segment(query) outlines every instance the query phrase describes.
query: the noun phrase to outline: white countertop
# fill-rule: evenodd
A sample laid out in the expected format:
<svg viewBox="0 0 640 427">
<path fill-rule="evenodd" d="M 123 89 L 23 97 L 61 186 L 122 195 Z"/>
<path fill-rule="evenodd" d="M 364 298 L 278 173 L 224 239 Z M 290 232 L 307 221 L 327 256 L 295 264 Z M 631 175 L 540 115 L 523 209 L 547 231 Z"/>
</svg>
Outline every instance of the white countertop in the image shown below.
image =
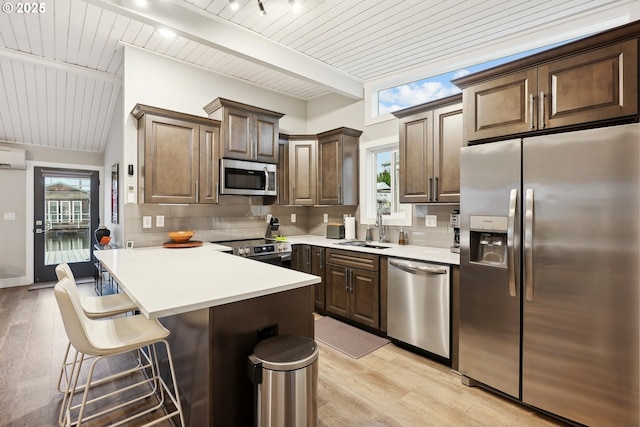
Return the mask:
<svg viewBox="0 0 640 427">
<path fill-rule="evenodd" d="M 309 235 L 287 236 L 287 239 L 292 244 L 306 244 L 331 248 L 370 253 L 387 256 L 453 265 L 460 265 L 460 258 L 459 254 L 451 252 L 449 249 L 411 245 L 401 245 L 394 243 L 380 243 L 376 241 L 371 242 L 372 244 L 389 247 L 386 249 L 378 249 L 336 244 L 336 243 L 346 241 L 346 239 L 328 239 L 323 236 Z"/>
<path fill-rule="evenodd" d="M 147 318 L 157 318 L 225 304 L 320 283 L 320 277 L 221 252 L 229 247 L 206 243 L 201 247 L 172 249 L 160 247 L 102 250 L 93 252 L 96 257 L 124 290 L 134 301 Z"/>
</svg>

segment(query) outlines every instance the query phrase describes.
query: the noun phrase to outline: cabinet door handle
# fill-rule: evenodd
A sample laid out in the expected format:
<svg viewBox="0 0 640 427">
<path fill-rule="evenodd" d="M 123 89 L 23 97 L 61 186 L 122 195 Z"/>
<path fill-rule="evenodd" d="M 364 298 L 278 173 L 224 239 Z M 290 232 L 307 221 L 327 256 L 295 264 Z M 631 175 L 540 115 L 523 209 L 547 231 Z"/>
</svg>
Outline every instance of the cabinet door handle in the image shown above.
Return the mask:
<svg viewBox="0 0 640 427">
<path fill-rule="evenodd" d="M 438 178 L 437 175 L 434 179 L 434 188 L 433 199 L 434 201 L 438 201 L 438 197 L 439 187 Z"/>
<path fill-rule="evenodd" d="M 545 94 L 542 90 L 540 93 L 540 101 L 539 99 L 540 105 L 540 128 L 543 129 L 545 128 Z"/>
<path fill-rule="evenodd" d="M 534 121 L 534 101 L 535 97 L 532 93 L 529 96 L 529 107 L 530 129 L 534 129 L 535 128 Z"/>
<path fill-rule="evenodd" d="M 196 203 L 199 203 L 199 182 L 197 179 L 195 182 L 195 189 Z"/>
<path fill-rule="evenodd" d="M 429 177 L 428 181 L 427 196 L 428 201 L 432 201 L 432 193 L 433 181 L 432 177 Z"/>
<path fill-rule="evenodd" d="M 342 202 L 342 186 L 340 185 L 338 185 L 338 203 L 341 204 Z"/>
<path fill-rule="evenodd" d="M 216 182 L 215 199 L 215 203 L 219 203 L 219 182 Z"/>
<path fill-rule="evenodd" d="M 276 204 L 280 204 L 280 187 L 278 184 L 276 187 Z"/>
</svg>

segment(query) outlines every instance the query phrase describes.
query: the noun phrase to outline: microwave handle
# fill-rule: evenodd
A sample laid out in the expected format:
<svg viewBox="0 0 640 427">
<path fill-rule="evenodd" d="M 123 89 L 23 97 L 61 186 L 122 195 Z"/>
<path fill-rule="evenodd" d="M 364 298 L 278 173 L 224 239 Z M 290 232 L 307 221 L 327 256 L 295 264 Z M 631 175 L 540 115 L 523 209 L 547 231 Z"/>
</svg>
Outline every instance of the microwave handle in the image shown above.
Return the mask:
<svg viewBox="0 0 640 427">
<path fill-rule="evenodd" d="M 268 171 L 266 167 L 263 168 L 265 177 L 264 178 L 264 189 L 262 189 L 266 192 L 268 190 L 269 180 L 269 175 Z"/>
</svg>

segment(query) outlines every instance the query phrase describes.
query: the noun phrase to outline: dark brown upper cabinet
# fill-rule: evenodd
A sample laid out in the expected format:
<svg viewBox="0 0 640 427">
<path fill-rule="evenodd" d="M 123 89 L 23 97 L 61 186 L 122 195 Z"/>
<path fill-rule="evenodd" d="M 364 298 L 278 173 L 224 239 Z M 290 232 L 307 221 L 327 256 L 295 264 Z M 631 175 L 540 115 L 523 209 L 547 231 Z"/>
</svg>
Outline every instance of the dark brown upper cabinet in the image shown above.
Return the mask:
<svg viewBox="0 0 640 427">
<path fill-rule="evenodd" d="M 218 150 L 220 125 L 218 121 L 139 104 L 133 109 L 132 114 L 138 121 L 138 160 L 139 182 L 141 203 L 218 203 Z"/>
<path fill-rule="evenodd" d="M 205 112 L 212 118 L 221 121 L 221 157 L 270 163 L 278 163 L 279 120 L 283 114 L 222 98 L 218 98 L 204 107 Z"/>
<path fill-rule="evenodd" d="M 400 156 L 399 167 L 399 200 L 403 203 L 459 203 L 460 182 L 459 177 L 460 172 L 459 151 L 464 144 L 463 127 L 462 94 L 450 97 L 395 112 L 394 115 L 399 118 L 399 152 Z"/>
<path fill-rule="evenodd" d="M 494 139 L 534 132 L 559 129 L 563 127 L 572 128 L 638 115 L 638 33 L 640 25 L 636 23 L 596 35 L 488 70 L 458 79 L 454 83 L 463 89 L 466 140 L 471 141 Z"/>
</svg>

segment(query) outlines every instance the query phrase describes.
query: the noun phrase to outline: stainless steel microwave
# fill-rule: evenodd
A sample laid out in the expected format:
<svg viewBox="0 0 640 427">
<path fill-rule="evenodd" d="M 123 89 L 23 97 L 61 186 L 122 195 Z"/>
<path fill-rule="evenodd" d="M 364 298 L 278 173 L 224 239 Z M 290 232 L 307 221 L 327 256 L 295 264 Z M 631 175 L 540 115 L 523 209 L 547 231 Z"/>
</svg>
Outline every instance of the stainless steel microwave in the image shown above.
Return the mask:
<svg viewBox="0 0 640 427">
<path fill-rule="evenodd" d="M 277 165 L 224 158 L 220 160 L 220 194 L 229 195 L 244 195 L 277 196 L 277 186 L 276 175 Z"/>
</svg>

